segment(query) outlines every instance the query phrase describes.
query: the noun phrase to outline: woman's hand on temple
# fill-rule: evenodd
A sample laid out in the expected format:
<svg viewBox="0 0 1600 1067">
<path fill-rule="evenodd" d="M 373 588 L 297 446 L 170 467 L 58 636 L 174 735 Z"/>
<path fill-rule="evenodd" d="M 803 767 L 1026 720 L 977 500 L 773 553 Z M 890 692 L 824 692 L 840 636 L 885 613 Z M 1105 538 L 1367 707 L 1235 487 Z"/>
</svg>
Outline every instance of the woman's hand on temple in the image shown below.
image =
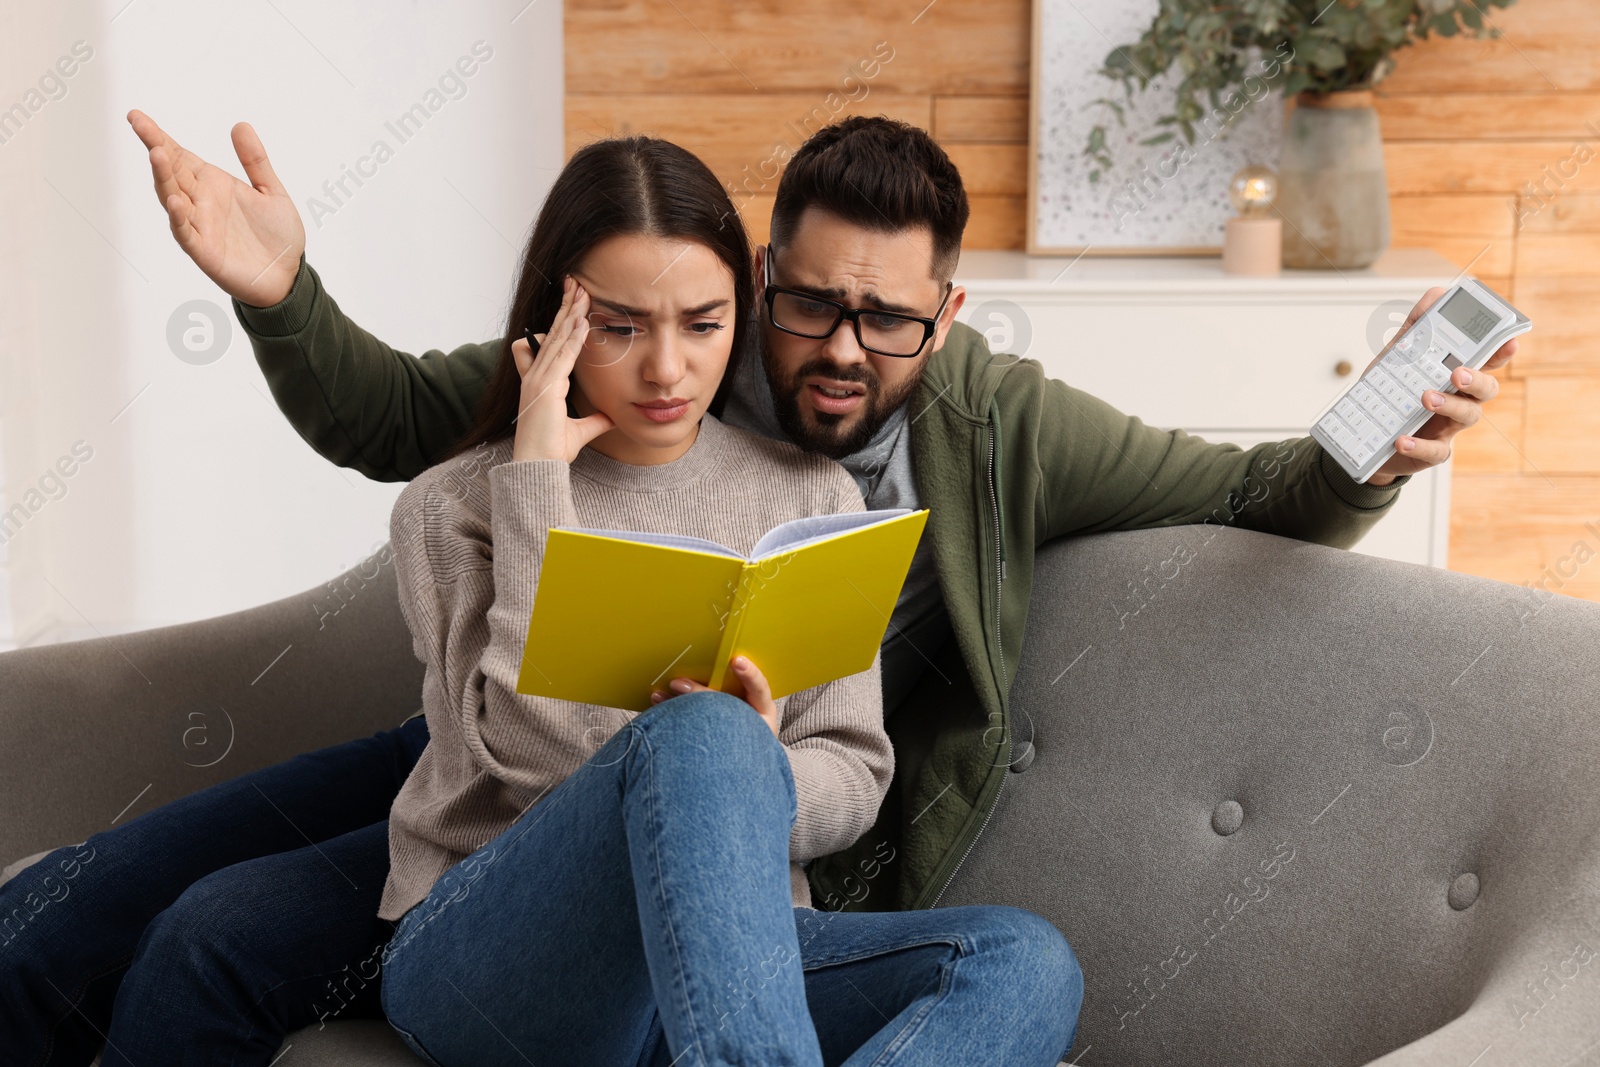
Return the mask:
<svg viewBox="0 0 1600 1067">
<path fill-rule="evenodd" d="M 513 448 L 513 460 L 559 459 L 571 463 L 586 444 L 615 425 L 608 415 L 598 412 L 576 420 L 567 416 L 567 400 L 573 369 L 588 333 L 589 294 L 570 276 L 563 281 L 563 301 L 547 334 L 534 334 L 541 347 L 535 355 L 526 339 L 515 339 L 511 348 L 522 383 Z"/>
<path fill-rule="evenodd" d="M 778 713 L 769 684 L 759 669 L 747 657 L 740 655 L 733 658 L 730 665 L 735 677 L 740 681 L 744 690 L 743 698 L 763 719 L 771 729 L 775 737 L 779 735 Z M 672 680 L 669 684 L 670 694 L 655 690 L 651 696 L 652 704 L 657 704 L 673 695 L 699 691 L 710 691 L 707 686 L 694 680 L 680 677 Z"/>
</svg>

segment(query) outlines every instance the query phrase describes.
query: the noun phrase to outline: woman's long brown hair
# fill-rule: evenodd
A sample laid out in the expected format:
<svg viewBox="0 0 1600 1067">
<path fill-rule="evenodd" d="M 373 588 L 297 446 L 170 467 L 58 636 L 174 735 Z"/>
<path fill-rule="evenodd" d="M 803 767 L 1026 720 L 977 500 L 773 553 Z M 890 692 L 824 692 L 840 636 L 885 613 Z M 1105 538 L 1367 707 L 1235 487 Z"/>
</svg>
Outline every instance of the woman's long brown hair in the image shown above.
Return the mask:
<svg viewBox="0 0 1600 1067">
<path fill-rule="evenodd" d="M 573 271 L 594 246 L 613 235 L 642 235 L 693 240 L 706 244 L 733 272 L 735 298 L 734 328 L 729 363 L 709 408 L 713 415 L 720 415 L 738 364 L 753 339 L 754 299 L 750 245 L 745 229 L 725 189 L 699 157 L 668 141 L 643 135 L 592 142 L 573 155 L 556 180 L 542 206 L 526 249 L 497 363 L 468 430 L 443 460 L 512 434 L 519 405 L 521 382 L 510 344 L 527 330 L 546 333 L 562 301 L 562 278 Z"/>
</svg>

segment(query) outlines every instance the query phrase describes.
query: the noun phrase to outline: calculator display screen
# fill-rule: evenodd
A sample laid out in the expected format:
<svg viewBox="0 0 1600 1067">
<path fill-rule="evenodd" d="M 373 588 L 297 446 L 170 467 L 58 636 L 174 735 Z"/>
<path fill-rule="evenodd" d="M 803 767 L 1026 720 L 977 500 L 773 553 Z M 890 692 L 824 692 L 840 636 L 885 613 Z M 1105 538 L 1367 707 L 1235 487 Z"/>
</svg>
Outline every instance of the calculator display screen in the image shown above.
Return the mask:
<svg viewBox="0 0 1600 1067">
<path fill-rule="evenodd" d="M 1439 309 L 1441 316 L 1457 327 L 1473 342 L 1481 341 L 1498 322 L 1499 318 L 1462 288 Z"/>
</svg>

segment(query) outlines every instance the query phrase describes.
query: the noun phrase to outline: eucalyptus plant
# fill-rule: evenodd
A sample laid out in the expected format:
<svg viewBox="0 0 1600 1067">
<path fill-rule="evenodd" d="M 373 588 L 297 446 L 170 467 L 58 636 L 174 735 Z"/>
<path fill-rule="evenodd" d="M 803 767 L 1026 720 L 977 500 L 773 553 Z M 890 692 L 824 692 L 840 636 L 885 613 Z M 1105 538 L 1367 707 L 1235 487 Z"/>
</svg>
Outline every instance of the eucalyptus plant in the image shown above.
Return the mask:
<svg viewBox="0 0 1600 1067">
<path fill-rule="evenodd" d="M 1155 121 L 1160 130 L 1139 143 L 1158 146 L 1181 134 L 1192 146 L 1198 122 L 1224 107 L 1224 95 L 1234 98 L 1249 78 L 1277 81 L 1286 97 L 1305 91 L 1320 92 L 1372 88 L 1394 68 L 1393 52 L 1429 36 L 1499 37 L 1499 30 L 1490 23 L 1484 9 L 1510 6 L 1516 0 L 1161 0 L 1158 14 L 1137 42 L 1111 49 L 1099 73 L 1123 86 L 1127 101 L 1174 65 L 1184 74 L 1176 89 L 1174 110 Z M 1089 178 L 1094 183 L 1111 164 L 1106 122 L 1091 128 L 1084 153 L 1095 162 Z M 1126 126 L 1123 103 L 1106 96 L 1095 101 Z M 1269 57 L 1261 70 L 1256 58 Z"/>
</svg>

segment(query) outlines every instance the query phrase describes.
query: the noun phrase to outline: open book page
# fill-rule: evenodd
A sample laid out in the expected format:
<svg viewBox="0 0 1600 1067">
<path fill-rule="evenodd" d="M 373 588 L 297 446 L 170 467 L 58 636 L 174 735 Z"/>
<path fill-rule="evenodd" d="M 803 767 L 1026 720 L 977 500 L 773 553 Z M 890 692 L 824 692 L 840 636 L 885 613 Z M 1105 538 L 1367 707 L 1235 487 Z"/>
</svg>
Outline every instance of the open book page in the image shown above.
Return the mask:
<svg viewBox="0 0 1600 1067">
<path fill-rule="evenodd" d="M 744 558 L 738 553 L 716 542 L 691 536 L 678 534 L 571 527 L 560 527 L 570 532 L 681 549 L 689 551 L 696 551 L 738 559 Z"/>
<path fill-rule="evenodd" d="M 813 543 L 910 514 L 910 509 L 881 509 L 858 512 L 803 517 L 775 526 L 759 539 L 748 558 L 752 562 Z M 676 534 L 573 527 L 561 527 L 571 532 L 707 553 L 741 559 L 745 558 L 724 545 L 706 539 Z"/>
<path fill-rule="evenodd" d="M 912 513 L 910 509 L 881 509 L 857 512 L 805 517 L 787 522 L 774 527 L 758 541 L 751 553 L 750 559 L 756 562 L 768 556 L 790 551 L 852 531 L 896 519 Z"/>
</svg>

